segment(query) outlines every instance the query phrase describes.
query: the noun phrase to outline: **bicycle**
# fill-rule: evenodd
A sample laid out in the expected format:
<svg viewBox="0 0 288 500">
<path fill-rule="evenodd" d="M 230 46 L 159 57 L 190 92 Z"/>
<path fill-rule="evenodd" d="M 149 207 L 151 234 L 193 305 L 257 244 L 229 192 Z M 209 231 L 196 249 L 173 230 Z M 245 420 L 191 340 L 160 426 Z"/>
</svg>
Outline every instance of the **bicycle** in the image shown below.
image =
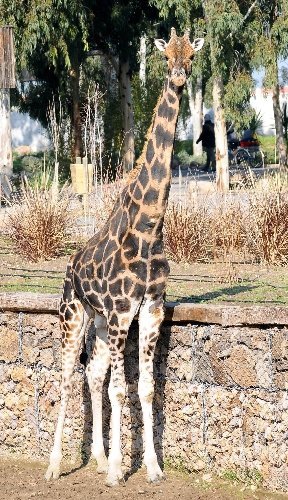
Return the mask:
<svg viewBox="0 0 288 500">
<path fill-rule="evenodd" d="M 231 168 L 240 169 L 240 170 L 250 168 L 264 168 L 265 164 L 264 161 L 265 159 L 264 154 L 258 144 L 244 147 L 240 145 L 235 148 L 228 148 L 229 165 Z"/>
</svg>

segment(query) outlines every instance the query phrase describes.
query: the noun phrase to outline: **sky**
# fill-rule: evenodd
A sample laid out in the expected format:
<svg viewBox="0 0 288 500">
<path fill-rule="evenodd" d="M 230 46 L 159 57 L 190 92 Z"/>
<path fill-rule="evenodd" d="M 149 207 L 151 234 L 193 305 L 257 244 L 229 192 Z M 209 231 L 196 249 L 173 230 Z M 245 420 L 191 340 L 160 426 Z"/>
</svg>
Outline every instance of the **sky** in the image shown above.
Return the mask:
<svg viewBox="0 0 288 500">
<path fill-rule="evenodd" d="M 279 63 L 279 81 L 281 86 L 284 85 L 288 85 L 288 59 L 284 59 L 286 60 L 280 60 Z M 253 79 L 254 79 L 256 83 L 256 87 L 262 87 L 262 84 L 264 76 L 264 69 L 262 70 L 255 71 L 252 73 Z"/>
</svg>

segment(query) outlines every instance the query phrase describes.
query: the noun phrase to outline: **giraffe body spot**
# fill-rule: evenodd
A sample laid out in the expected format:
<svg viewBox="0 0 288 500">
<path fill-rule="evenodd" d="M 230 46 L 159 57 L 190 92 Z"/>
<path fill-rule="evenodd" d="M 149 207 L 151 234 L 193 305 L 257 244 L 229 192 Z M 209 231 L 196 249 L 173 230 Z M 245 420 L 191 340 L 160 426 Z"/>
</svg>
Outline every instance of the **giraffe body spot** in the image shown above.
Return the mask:
<svg viewBox="0 0 288 500">
<path fill-rule="evenodd" d="M 141 252 L 141 258 L 146 259 L 148 258 L 149 248 L 149 246 L 146 240 L 142 239 Z"/>
<path fill-rule="evenodd" d="M 76 292 L 76 294 L 80 297 L 84 296 L 83 295 L 82 281 L 78 275 L 79 274 L 74 273 L 73 280 L 74 284 L 74 288 Z"/>
<path fill-rule="evenodd" d="M 109 322 L 110 325 L 113 326 L 118 326 L 119 322 L 118 321 L 118 317 L 116 313 L 114 312 L 111 316 Z"/>
<path fill-rule="evenodd" d="M 152 178 L 160 183 L 166 178 L 167 174 L 167 170 L 163 162 L 156 158 L 152 166 L 151 171 Z"/>
<path fill-rule="evenodd" d="M 145 165 L 143 165 L 139 174 L 139 181 L 144 189 L 145 189 L 149 182 L 149 176 L 148 171 Z"/>
<path fill-rule="evenodd" d="M 145 194 L 143 199 L 143 203 L 149 205 L 153 205 L 157 203 L 159 195 L 159 191 L 153 188 L 150 188 Z"/>
<path fill-rule="evenodd" d="M 168 276 L 170 269 L 168 262 L 166 258 L 161 258 L 157 259 L 153 259 L 151 262 L 150 269 L 150 280 L 153 281 L 157 280 L 157 278 L 164 276 L 164 277 Z"/>
<path fill-rule="evenodd" d="M 129 265 L 129 268 L 131 272 L 137 276 L 144 282 L 146 281 L 147 273 L 147 265 L 145 262 L 141 261 L 137 262 L 134 262 Z"/>
<path fill-rule="evenodd" d="M 120 246 L 126 233 L 128 224 L 128 217 L 126 211 L 122 211 L 122 213 L 120 221 L 118 223 L 118 232 L 117 230 L 118 239 Z"/>
<path fill-rule="evenodd" d="M 124 292 L 127 296 L 128 295 L 132 287 L 133 282 L 132 281 L 129 277 L 125 277 L 124 280 Z"/>
<path fill-rule="evenodd" d="M 113 310 L 113 302 L 110 296 L 108 295 L 106 295 L 104 299 L 104 305 L 107 311 L 109 311 Z"/>
<path fill-rule="evenodd" d="M 162 281 L 162 282 L 153 283 L 147 286 L 147 294 L 153 297 L 162 296 L 165 290 L 166 286 L 166 281 Z"/>
<path fill-rule="evenodd" d="M 164 151 L 167 146 L 167 145 L 173 143 L 173 141 L 174 137 L 170 131 L 165 129 L 162 124 L 158 124 L 156 127 L 155 136 L 156 134 L 156 145 L 159 149 L 161 145 Z"/>
<path fill-rule="evenodd" d="M 156 222 L 157 221 L 154 222 L 146 213 L 142 213 L 140 218 L 136 225 L 136 227 L 137 231 L 142 232 L 149 232 L 155 226 Z"/>
<path fill-rule="evenodd" d="M 139 239 L 135 236 L 130 233 L 129 233 L 123 242 L 123 246 L 125 258 L 128 260 L 130 260 L 138 255 L 139 247 Z"/>
<path fill-rule="evenodd" d="M 86 297 L 87 302 L 92 306 L 93 310 L 94 309 L 100 313 L 102 313 L 103 308 L 103 304 L 99 297 L 99 295 L 94 292 L 89 291 L 91 292 Z"/>
<path fill-rule="evenodd" d="M 174 95 L 169 92 L 168 91 L 167 99 L 168 97 L 168 102 L 173 105 L 174 104 L 176 103 L 177 99 Z"/>
<path fill-rule="evenodd" d="M 118 296 L 122 294 L 122 279 L 121 281 L 120 279 L 115 282 L 109 284 L 109 293 L 110 293 L 112 297 Z"/>
<path fill-rule="evenodd" d="M 125 298 L 117 299 L 116 298 L 115 304 L 117 312 L 129 312 L 131 307 L 131 305 L 129 300 L 126 296 Z"/>
<path fill-rule="evenodd" d="M 159 115 L 160 116 L 164 118 L 169 122 L 173 120 L 175 116 L 176 110 L 169 106 L 166 100 L 160 104 L 158 111 Z"/>
<path fill-rule="evenodd" d="M 151 255 L 163 254 L 164 244 L 163 245 L 163 240 L 157 240 L 152 244 L 151 249 Z"/>
<path fill-rule="evenodd" d="M 135 219 L 141 207 L 132 200 L 129 209 L 129 218 L 131 224 Z"/>
<path fill-rule="evenodd" d="M 86 278 L 85 280 L 83 280 L 82 284 L 83 290 L 86 294 L 87 293 L 90 291 L 91 285 L 90 287 L 90 283 Z"/>
<path fill-rule="evenodd" d="M 107 244 L 105 248 L 105 251 L 103 255 L 103 259 L 105 259 L 111 256 L 117 249 L 117 245 L 115 241 L 114 240 L 110 240 Z"/>
<path fill-rule="evenodd" d="M 144 285 L 139 283 L 135 283 L 133 290 L 131 294 L 131 297 L 135 299 L 139 299 L 143 297 L 145 292 L 145 287 Z"/>
<path fill-rule="evenodd" d="M 142 196 L 142 191 L 139 186 L 138 183 L 137 184 L 134 190 L 133 191 L 133 195 L 136 200 L 140 200 Z"/>
<path fill-rule="evenodd" d="M 146 155 L 146 161 L 150 164 L 152 161 L 155 153 L 152 139 L 151 138 L 148 142 L 147 146 Z"/>
</svg>

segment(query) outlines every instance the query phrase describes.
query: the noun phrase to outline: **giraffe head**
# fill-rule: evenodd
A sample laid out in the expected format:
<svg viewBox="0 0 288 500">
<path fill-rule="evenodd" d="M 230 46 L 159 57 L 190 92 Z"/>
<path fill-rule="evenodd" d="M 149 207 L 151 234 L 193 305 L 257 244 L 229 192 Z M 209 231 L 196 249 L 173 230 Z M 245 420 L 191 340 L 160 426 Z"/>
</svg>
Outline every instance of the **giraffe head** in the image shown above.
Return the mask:
<svg viewBox="0 0 288 500">
<path fill-rule="evenodd" d="M 194 54 L 202 48 L 204 42 L 204 38 L 196 38 L 191 44 L 189 37 L 190 30 L 188 28 L 182 37 L 177 36 L 175 28 L 171 28 L 171 36 L 169 42 L 167 43 L 162 39 L 155 40 L 155 44 L 159 50 L 163 52 L 167 60 L 169 75 L 173 84 L 177 86 L 181 86 L 185 84 L 186 80 L 190 73 L 191 69 L 191 65 Z"/>
</svg>

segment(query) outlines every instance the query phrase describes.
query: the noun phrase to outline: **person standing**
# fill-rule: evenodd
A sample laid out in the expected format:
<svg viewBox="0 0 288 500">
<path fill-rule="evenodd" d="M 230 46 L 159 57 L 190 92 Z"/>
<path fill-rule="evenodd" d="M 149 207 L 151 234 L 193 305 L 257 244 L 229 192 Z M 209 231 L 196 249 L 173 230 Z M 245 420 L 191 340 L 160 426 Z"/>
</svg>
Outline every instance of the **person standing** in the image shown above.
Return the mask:
<svg viewBox="0 0 288 500">
<path fill-rule="evenodd" d="M 214 124 L 212 123 L 210 114 L 205 114 L 204 118 L 204 122 L 201 134 L 200 135 L 196 142 L 198 144 L 201 140 L 203 148 L 206 153 L 206 163 L 203 169 L 204 171 L 208 171 L 211 165 L 212 172 L 216 170 L 215 149 L 215 139 Z"/>
</svg>

